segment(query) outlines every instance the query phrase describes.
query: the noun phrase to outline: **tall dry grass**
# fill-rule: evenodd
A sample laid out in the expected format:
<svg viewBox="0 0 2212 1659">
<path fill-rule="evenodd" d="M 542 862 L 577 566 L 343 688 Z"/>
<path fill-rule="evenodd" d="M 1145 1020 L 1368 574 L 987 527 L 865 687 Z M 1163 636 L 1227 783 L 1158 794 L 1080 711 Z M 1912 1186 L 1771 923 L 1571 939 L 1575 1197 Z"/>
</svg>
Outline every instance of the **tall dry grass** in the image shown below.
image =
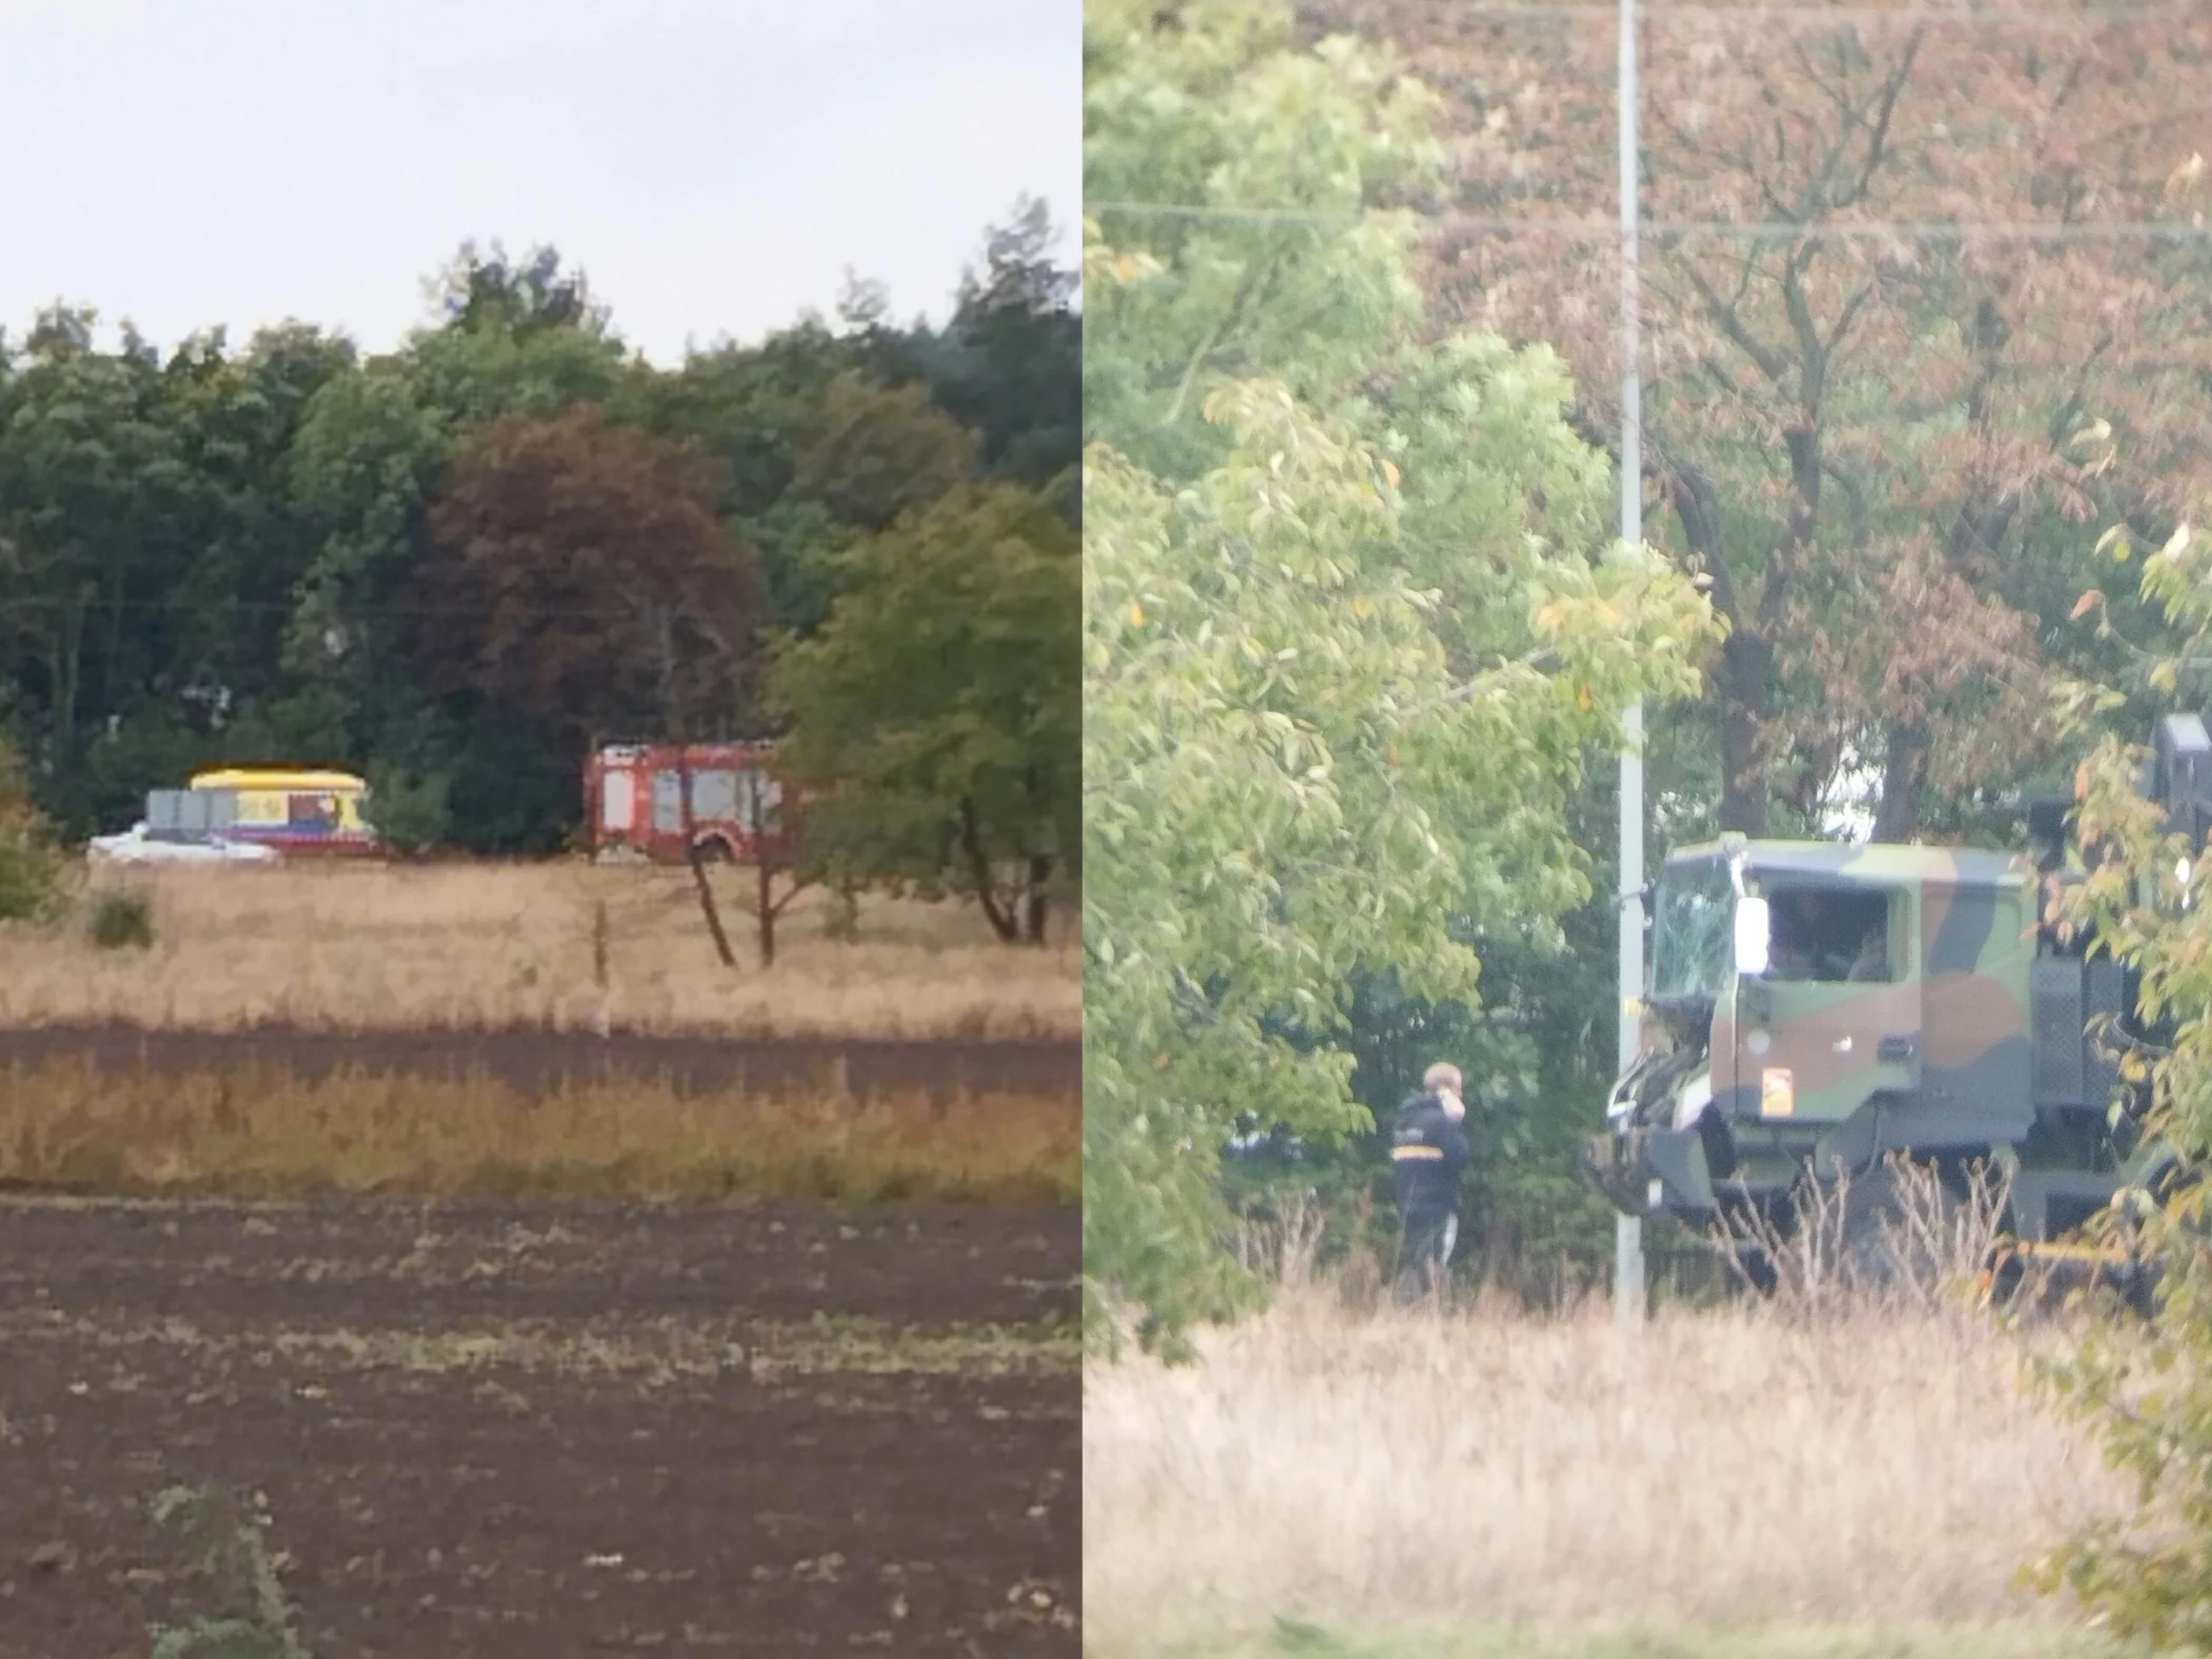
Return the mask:
<svg viewBox="0 0 2212 1659">
<path fill-rule="evenodd" d="M 1664 1626 L 1889 1622 L 1958 1625 L 2055 1614 L 2014 1591 L 2010 1576 L 2027 1555 L 2122 1500 L 2092 1449 L 2023 1397 L 2008 1341 L 1986 1325 L 1943 1313 L 1788 1323 L 1753 1310 L 1661 1314 L 1638 1335 L 1622 1335 L 1604 1311 L 1536 1318 L 1498 1305 L 1457 1316 L 1354 1314 L 1320 1291 L 1304 1291 L 1249 1327 L 1212 1336 L 1199 1367 L 1173 1371 L 1139 1360 L 1086 1371 L 1084 1431 L 1086 1623 L 1104 1647 L 1137 1653 L 1174 1637 L 1261 1626 L 1279 1614 L 1349 1627 L 1428 1620 L 1510 1622 L 1638 1621 Z"/>
<path fill-rule="evenodd" d="M 720 871 L 715 879 L 741 964 L 733 972 L 716 961 L 686 871 L 562 862 L 422 866 L 345 866 L 97 871 L 90 890 L 142 891 L 151 899 L 155 943 L 149 951 L 97 949 L 80 913 L 52 926 L 0 925 L 0 1024 L 117 1019 L 145 1025 L 222 1028 L 272 1021 L 343 1029 L 533 1024 L 780 1036 L 992 1038 L 1071 1036 L 1080 1029 L 1080 954 L 1065 941 L 1044 951 L 997 944 L 971 907 L 862 899 L 853 942 L 833 940 L 820 896 L 804 894 L 781 918 L 775 967 L 762 971 L 752 951 L 751 872 Z M 604 953 L 594 944 L 601 906 L 606 916 Z"/>
<path fill-rule="evenodd" d="M 641 1197 L 799 1196 L 862 1202 L 904 1198 L 966 1202 L 1073 1204 L 1079 1195 L 1080 1105 L 1071 1100 L 983 1096 L 935 1103 L 921 1096 L 851 1102 L 786 1092 L 682 1095 L 650 1085 L 574 1087 L 536 1099 L 489 1080 L 341 1076 L 305 1084 L 275 1072 L 102 1077 L 81 1064 L 0 1070 L 0 1185 L 112 1193 L 197 1190 L 263 1197 L 314 1190 Z"/>
<path fill-rule="evenodd" d="M 1268 1316 L 1202 1340 L 1202 1364 L 1172 1370 L 1137 1358 L 1086 1369 L 1085 1414 L 1085 1624 L 1098 1653 L 1242 1652 L 1278 1618 L 1338 1631 L 1522 1630 L 1496 1652 L 1705 1651 L 1707 1644 L 1606 1647 L 1603 1630 L 1765 1632 L 1771 1641 L 1729 1651 L 1800 1650 L 1818 1630 L 1888 1631 L 1835 1652 L 1960 1652 L 1970 1632 L 1986 1651 L 2060 1651 L 2065 1610 L 2014 1587 L 2022 1561 L 2086 1522 L 2124 1508 L 2126 1493 L 2081 1433 L 2053 1419 L 2022 1387 L 2027 1343 L 2063 1340 L 2058 1323 L 2007 1328 L 1966 1298 L 1895 1286 L 1850 1296 L 1815 1262 L 1771 1300 L 1660 1309 L 1641 1333 L 1622 1334 L 1604 1304 L 1539 1315 L 1503 1300 L 1399 1312 L 1303 1271 L 1316 1241 L 1295 1229 L 1283 1240 L 1288 1280 Z M 1462 1641 L 1402 1650 L 1492 1652 Z M 1928 1646 L 1902 1632 L 1938 1631 Z"/>
</svg>

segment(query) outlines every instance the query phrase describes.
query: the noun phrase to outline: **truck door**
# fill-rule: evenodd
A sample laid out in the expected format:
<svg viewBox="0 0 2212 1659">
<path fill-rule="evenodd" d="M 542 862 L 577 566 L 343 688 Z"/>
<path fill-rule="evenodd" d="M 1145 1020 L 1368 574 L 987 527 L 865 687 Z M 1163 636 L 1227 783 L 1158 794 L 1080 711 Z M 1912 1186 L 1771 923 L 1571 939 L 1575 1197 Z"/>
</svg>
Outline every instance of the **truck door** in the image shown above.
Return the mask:
<svg viewBox="0 0 2212 1659">
<path fill-rule="evenodd" d="M 623 837 L 633 829 L 636 806 L 635 775 L 627 767 L 609 765 L 601 773 L 601 819 L 599 827 L 604 837 Z"/>
<path fill-rule="evenodd" d="M 680 843 L 684 825 L 684 793 L 682 775 L 675 767 L 656 769 L 652 777 L 651 818 L 652 830 L 656 837 L 676 836 Z"/>
<path fill-rule="evenodd" d="M 1931 1121 L 1918 1132 L 1923 1142 L 1940 1133 L 1956 1142 L 1999 1144 L 2027 1135 L 2034 1121 L 2033 1044 L 2029 1019 L 2035 950 L 2034 895 L 2023 877 L 1990 882 L 1928 882 L 1922 894 L 1923 1014 L 1926 1030 L 1921 1087 Z"/>
<path fill-rule="evenodd" d="M 1909 889 L 1830 877 L 1795 877 L 1761 882 L 1769 902 L 1770 936 L 1767 969 L 1741 981 L 1735 1037 L 1737 1079 L 1761 1120 L 1831 1123 L 1843 1121 L 1875 1094 L 1916 1091 L 1922 1062 L 1920 957 L 1916 908 Z"/>
</svg>

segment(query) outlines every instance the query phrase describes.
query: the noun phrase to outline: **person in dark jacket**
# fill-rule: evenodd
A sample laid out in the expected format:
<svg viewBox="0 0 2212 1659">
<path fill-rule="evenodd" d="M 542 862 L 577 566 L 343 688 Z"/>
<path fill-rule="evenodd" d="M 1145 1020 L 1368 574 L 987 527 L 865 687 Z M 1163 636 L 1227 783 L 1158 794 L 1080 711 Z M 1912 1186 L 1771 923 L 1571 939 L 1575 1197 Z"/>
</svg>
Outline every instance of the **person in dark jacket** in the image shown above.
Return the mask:
<svg viewBox="0 0 2212 1659">
<path fill-rule="evenodd" d="M 1439 1285 L 1455 1241 L 1459 1183 L 1471 1150 L 1462 1126 L 1465 1115 L 1461 1072 L 1449 1063 L 1439 1062 L 1427 1068 L 1421 1094 L 1409 1098 L 1401 1108 L 1394 1128 L 1391 1152 L 1395 1193 L 1403 1226 L 1397 1292 L 1401 1302 L 1418 1299 Z"/>
</svg>

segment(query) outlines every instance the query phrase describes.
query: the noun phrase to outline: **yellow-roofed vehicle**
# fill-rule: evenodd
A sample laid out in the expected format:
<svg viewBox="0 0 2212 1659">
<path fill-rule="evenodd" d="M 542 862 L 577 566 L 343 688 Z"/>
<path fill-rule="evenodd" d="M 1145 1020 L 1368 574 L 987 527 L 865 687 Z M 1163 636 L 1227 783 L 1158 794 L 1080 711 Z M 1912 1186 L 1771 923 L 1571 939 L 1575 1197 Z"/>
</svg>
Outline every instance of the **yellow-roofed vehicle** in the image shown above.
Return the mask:
<svg viewBox="0 0 2212 1659">
<path fill-rule="evenodd" d="M 337 770 L 232 768 L 201 772 L 190 780 L 191 793 L 228 799 L 228 806 L 220 813 L 222 834 L 234 842 L 265 846 L 286 856 L 366 856 L 380 853 L 381 844 L 368 816 L 369 789 L 359 775 Z"/>
</svg>

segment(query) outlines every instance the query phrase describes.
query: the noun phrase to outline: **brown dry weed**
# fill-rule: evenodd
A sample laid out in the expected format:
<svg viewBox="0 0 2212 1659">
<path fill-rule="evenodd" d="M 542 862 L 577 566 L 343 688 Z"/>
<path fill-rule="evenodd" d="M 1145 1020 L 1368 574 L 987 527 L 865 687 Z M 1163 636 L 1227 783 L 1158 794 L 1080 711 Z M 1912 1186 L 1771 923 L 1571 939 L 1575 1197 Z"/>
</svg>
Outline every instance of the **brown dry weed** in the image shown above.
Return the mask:
<svg viewBox="0 0 2212 1659">
<path fill-rule="evenodd" d="M 830 904 L 814 891 L 800 896 L 781 920 L 775 965 L 763 971 L 753 951 L 752 872 L 725 869 L 715 878 L 740 964 L 734 971 L 716 961 L 686 871 L 567 862 L 97 871 L 89 884 L 143 891 L 153 902 L 155 943 L 149 951 L 95 949 L 79 916 L 53 926 L 0 925 L 0 1025 L 118 1020 L 153 1027 L 223 1029 L 270 1022 L 337 1029 L 527 1025 L 799 1036 L 1010 1038 L 1073 1036 L 1080 1024 L 1080 954 L 1064 940 L 1043 950 L 999 944 L 972 907 L 862 898 L 850 942 L 830 937 Z M 606 915 L 604 988 L 593 940 L 601 905 Z"/>
<path fill-rule="evenodd" d="M 204 1190 L 261 1196 L 315 1190 L 680 1197 L 768 1194 L 862 1201 L 907 1198 L 983 1202 L 1073 1203 L 1079 1190 L 1080 1105 L 1073 1100 L 977 1097 L 937 1103 L 919 1096 L 857 1101 L 736 1091 L 690 1097 L 642 1084 L 574 1088 L 536 1099 L 489 1080 L 342 1075 L 307 1085 L 274 1073 L 101 1077 L 83 1065 L 56 1064 L 0 1071 L 0 1184 L 112 1193 Z"/>
<path fill-rule="evenodd" d="M 1851 1314 L 1808 1322 L 1761 1307 L 1662 1311 L 1640 1334 L 1620 1334 L 1603 1309 L 1541 1317 L 1494 1304 L 1457 1314 L 1357 1312 L 1324 1288 L 1292 1289 L 1267 1317 L 1205 1340 L 1202 1364 L 1178 1371 L 1137 1359 L 1087 1367 L 1085 1416 L 1085 1619 L 1099 1653 L 1244 1652 L 1279 1618 L 1348 1633 L 1448 1627 L 1463 1638 L 1389 1645 L 1387 1651 L 1704 1652 L 1690 1632 L 1766 1631 L 1773 1640 L 1729 1651 L 1812 1650 L 1796 1638 L 1824 1629 L 1895 1633 L 1834 1652 L 2061 1651 L 2064 1611 L 2014 1588 L 2022 1559 L 2124 1498 L 2088 1443 L 2040 1410 L 2021 1387 L 2020 1341 L 1970 1308 Z M 1686 1638 L 1612 1648 L 1599 1633 L 1625 1626 Z M 1385 1652 L 1356 1642 L 1314 1650 Z M 1949 1632 L 1930 1647 L 1905 1632 Z M 1522 1637 L 1475 1641 L 1482 1629 Z"/>
</svg>

